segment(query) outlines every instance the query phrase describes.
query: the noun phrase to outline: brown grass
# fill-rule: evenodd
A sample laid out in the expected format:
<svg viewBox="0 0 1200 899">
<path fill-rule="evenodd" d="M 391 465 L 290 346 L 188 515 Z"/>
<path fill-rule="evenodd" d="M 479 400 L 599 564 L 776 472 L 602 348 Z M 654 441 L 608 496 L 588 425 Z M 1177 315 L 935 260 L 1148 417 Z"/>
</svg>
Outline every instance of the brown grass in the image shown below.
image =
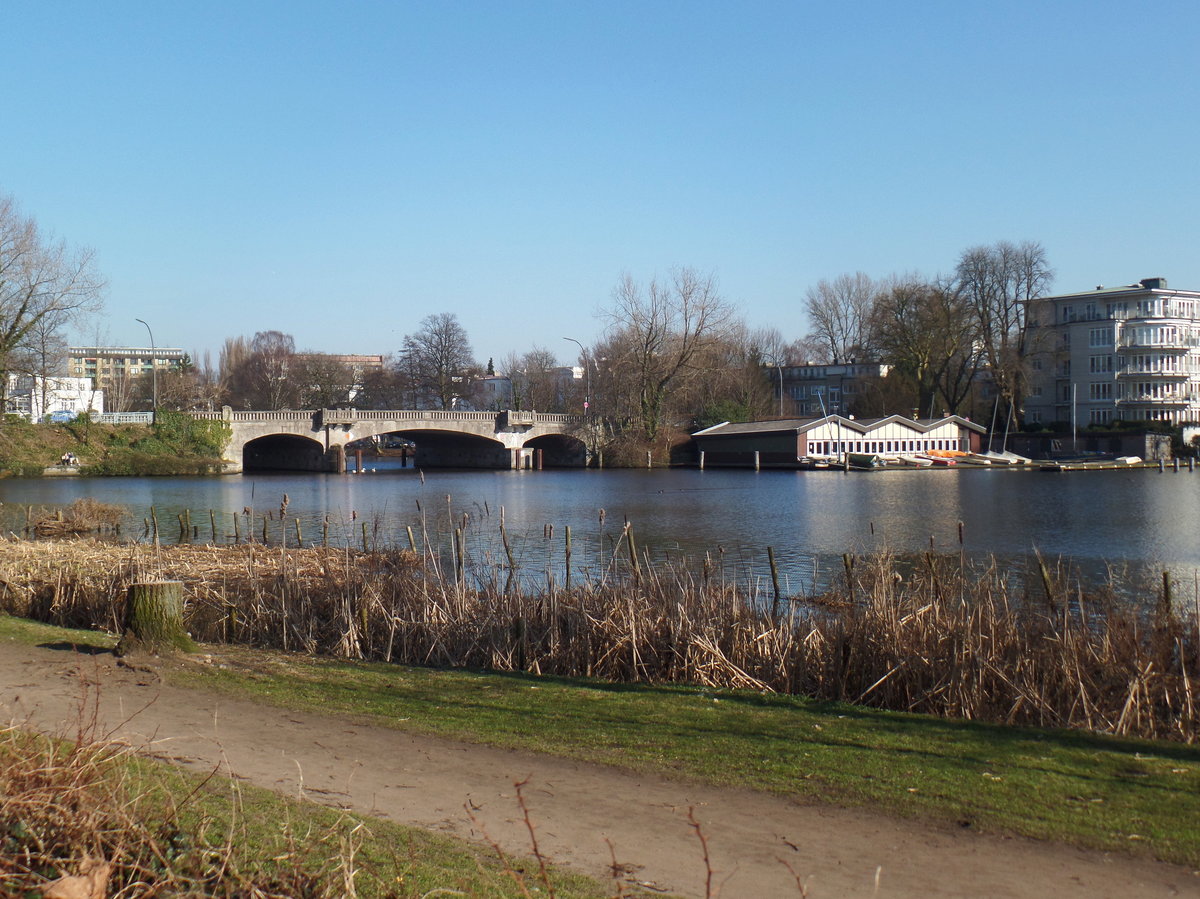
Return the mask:
<svg viewBox="0 0 1200 899">
<path fill-rule="evenodd" d="M 101 502 L 91 498 L 82 498 L 74 501 L 67 507 L 50 512 L 44 512 L 33 522 L 33 533 L 40 537 L 61 537 L 118 531 L 124 511 L 121 507 Z"/>
<path fill-rule="evenodd" d="M 260 546 L 116 546 L 83 540 L 46 544 L 0 541 L 0 610 L 64 625 L 118 630 L 127 583 L 152 577 L 182 580 L 188 597 L 187 624 L 196 640 L 419 665 L 497 669 L 642 682 L 675 682 L 792 693 L 895 709 L 1005 723 L 1084 728 L 1100 732 L 1195 742 L 1200 732 L 1197 702 L 1200 639 L 1195 618 L 1184 616 L 1165 594 L 1149 613 L 1102 590 L 1089 593 L 1045 565 L 1036 593 L 1013 587 L 1002 570 L 964 568 L 959 557 L 930 554 L 904 567 L 888 555 L 847 560 L 845 584 L 820 600 L 766 602 L 736 586 L 665 566 L 641 565 L 635 572 L 568 590 L 551 587 L 537 593 L 491 586 L 468 588 L 408 551 L 366 553 L 345 549 L 273 549 Z"/>
</svg>

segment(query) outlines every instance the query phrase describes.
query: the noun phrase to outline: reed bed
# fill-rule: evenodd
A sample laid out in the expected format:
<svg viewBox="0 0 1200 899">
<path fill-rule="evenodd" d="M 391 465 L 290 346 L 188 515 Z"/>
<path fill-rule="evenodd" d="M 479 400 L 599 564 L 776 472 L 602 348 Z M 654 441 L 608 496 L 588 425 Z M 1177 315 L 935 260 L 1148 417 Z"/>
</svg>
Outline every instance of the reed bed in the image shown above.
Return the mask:
<svg viewBox="0 0 1200 899">
<path fill-rule="evenodd" d="M 532 592 L 501 573 L 471 581 L 407 550 L 376 552 L 323 548 L 289 549 L 249 545 L 118 546 L 85 540 L 50 542 L 0 541 L 0 610 L 63 625 L 119 630 L 126 585 L 139 579 L 164 578 L 185 582 L 188 627 L 195 639 L 357 659 L 600 678 L 620 682 L 681 683 L 796 694 L 899 710 L 1012 724 L 1081 728 L 1106 733 L 1195 742 L 1199 734 L 1200 616 L 1181 610 L 1165 577 L 1163 593 L 1149 604 L 1131 604 L 1103 587 L 1088 592 L 1059 568 L 1040 563 L 1036 577 L 1016 582 L 996 566 L 971 568 L 959 555 L 928 554 L 903 562 L 891 556 L 846 557 L 843 584 L 818 596 L 770 598 L 702 571 L 643 563 L 596 581 Z"/>
</svg>

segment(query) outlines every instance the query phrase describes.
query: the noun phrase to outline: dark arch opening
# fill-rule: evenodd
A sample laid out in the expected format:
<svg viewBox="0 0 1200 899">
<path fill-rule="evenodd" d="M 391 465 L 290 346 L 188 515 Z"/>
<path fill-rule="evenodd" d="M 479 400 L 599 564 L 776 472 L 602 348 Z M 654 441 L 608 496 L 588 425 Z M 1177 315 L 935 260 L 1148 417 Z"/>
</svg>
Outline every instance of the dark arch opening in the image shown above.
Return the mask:
<svg viewBox="0 0 1200 899">
<path fill-rule="evenodd" d="M 246 443 L 243 449 L 243 471 L 333 471 L 335 466 L 332 459 L 320 442 L 304 436 L 279 434 L 257 438 Z"/>
<path fill-rule="evenodd" d="M 586 446 L 583 441 L 576 437 L 564 434 L 550 434 L 532 439 L 525 444 L 525 450 L 542 450 L 542 468 L 579 468 L 585 466 L 587 457 Z"/>
</svg>

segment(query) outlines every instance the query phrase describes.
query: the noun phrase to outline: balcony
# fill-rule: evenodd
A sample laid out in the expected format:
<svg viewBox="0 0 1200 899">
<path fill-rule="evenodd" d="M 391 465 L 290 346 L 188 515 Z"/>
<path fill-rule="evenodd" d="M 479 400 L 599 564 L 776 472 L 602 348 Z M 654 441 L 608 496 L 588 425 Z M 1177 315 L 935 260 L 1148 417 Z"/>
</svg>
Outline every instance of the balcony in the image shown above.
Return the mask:
<svg viewBox="0 0 1200 899">
<path fill-rule="evenodd" d="M 1128 369 L 1119 371 L 1116 375 L 1119 380 L 1133 380 L 1144 379 L 1158 381 L 1182 382 L 1189 380 L 1189 373 L 1182 370 L 1168 370 L 1146 371 Z"/>
<path fill-rule="evenodd" d="M 1132 406 L 1142 406 L 1162 408 L 1167 407 L 1185 407 L 1189 405 L 1189 401 L 1186 395 L 1176 394 L 1161 396 L 1156 396 L 1148 394 L 1120 398 L 1116 400 L 1117 405 L 1126 408 Z"/>
<path fill-rule="evenodd" d="M 1180 336 L 1172 340 L 1154 341 L 1140 341 L 1128 336 L 1122 336 L 1117 345 L 1117 352 L 1155 351 L 1176 354 L 1186 353 L 1200 345 L 1195 338 Z"/>
</svg>

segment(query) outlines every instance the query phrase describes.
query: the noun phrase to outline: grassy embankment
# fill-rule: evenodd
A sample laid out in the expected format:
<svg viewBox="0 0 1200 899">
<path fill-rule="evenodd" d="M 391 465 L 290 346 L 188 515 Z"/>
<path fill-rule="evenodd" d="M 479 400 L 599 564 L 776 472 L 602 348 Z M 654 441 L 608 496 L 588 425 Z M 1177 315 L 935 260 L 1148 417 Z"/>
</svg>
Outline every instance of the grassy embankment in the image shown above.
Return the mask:
<svg viewBox="0 0 1200 899">
<path fill-rule="evenodd" d="M 129 424 L 117 425 L 96 424 L 84 419 L 63 423 L 32 423 L 18 416 L 6 416 L 0 426 L 0 475 L 34 477 L 57 465 L 65 453 L 72 452 L 78 458 L 81 472 L 90 475 L 189 475 L 214 473 L 220 471 L 220 452 L 227 434 L 222 422 L 196 421 L 177 413 L 160 412 L 154 425 Z"/>
<path fill-rule="evenodd" d="M 877 581 L 853 581 L 854 604 L 775 616 L 719 589 L 642 576 L 609 592 L 593 589 L 529 597 L 468 591 L 437 579 L 410 554 L 236 547 L 128 547 L 120 554 L 86 544 L 57 544 L 52 560 L 36 545 L 8 542 L 0 566 L 7 607 L 23 614 L 111 629 L 119 619 L 119 584 L 139 576 L 167 576 L 185 580 L 191 599 L 189 626 L 200 640 L 507 670 L 508 674 L 442 670 L 234 648 L 217 649 L 233 665 L 186 675 L 192 686 L 238 692 L 284 706 L 371 716 L 378 724 L 794 796 L 802 800 L 871 806 L 893 814 L 1200 864 L 1200 750 L 1194 744 L 1193 680 L 1170 665 L 1194 666 L 1196 626 L 1166 609 L 1144 623 L 1138 613 L 1059 589 L 1047 570 L 1045 604 L 979 592 L 999 588 L 975 572 L 967 604 L 951 569 L 931 558 L 927 581 L 911 570 L 902 586 L 883 569 Z M 1008 726 L 963 718 L 1072 721 L 1075 730 Z M 940 718 L 833 701 L 839 695 L 861 701 L 887 700 L 894 708 L 935 708 Z M 576 674 L 583 667 L 606 678 L 533 676 L 528 670 Z M 772 683 L 824 699 L 772 694 Z M 1137 732 L 1174 736 L 1173 740 L 1137 739 Z"/>
</svg>

